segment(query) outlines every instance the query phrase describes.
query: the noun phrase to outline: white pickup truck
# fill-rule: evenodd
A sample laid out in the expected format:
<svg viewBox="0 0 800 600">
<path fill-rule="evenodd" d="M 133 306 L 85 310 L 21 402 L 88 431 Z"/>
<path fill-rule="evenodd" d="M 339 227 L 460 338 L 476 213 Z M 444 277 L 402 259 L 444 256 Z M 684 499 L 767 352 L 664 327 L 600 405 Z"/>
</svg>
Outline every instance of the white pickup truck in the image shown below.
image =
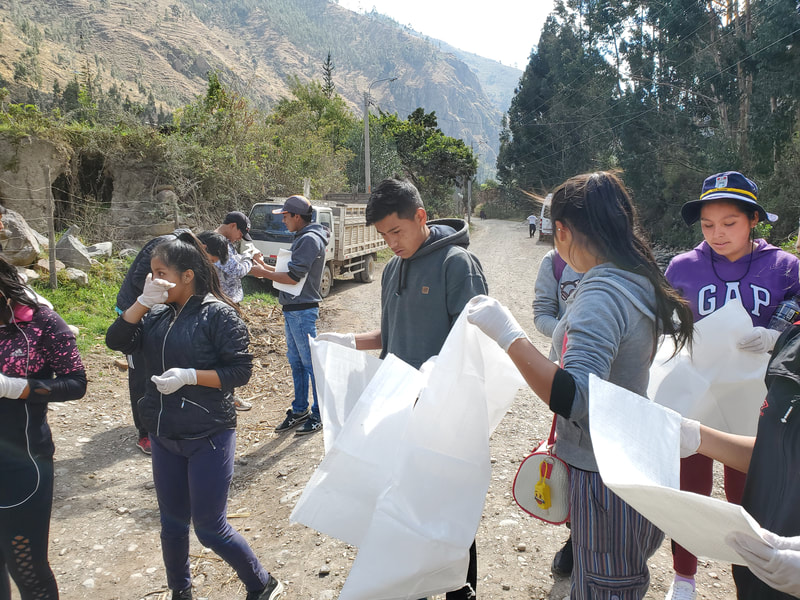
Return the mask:
<svg viewBox="0 0 800 600">
<path fill-rule="evenodd" d="M 548 194 L 543 203 L 541 209 L 539 221 L 539 240 L 543 240 L 552 239 L 553 233 L 553 228 L 550 216 L 550 210 L 552 198 L 552 194 Z"/>
<path fill-rule="evenodd" d="M 376 253 L 387 246 L 373 226 L 367 226 L 365 218 L 366 204 L 329 203 L 316 201 L 312 202 L 313 208 L 312 222 L 320 223 L 331 231 L 331 238 L 326 249 L 325 267 L 323 274 L 320 292 L 323 298 L 328 295 L 333 284 L 334 277 L 352 273 L 356 280 L 367 283 L 374 280 Z M 282 208 L 284 199 L 277 199 L 255 204 L 250 211 L 252 244 L 263 254 L 265 262 L 274 266 L 279 249 L 289 249 L 294 236 L 283 223 L 281 214 L 273 214 L 273 210 Z"/>
</svg>

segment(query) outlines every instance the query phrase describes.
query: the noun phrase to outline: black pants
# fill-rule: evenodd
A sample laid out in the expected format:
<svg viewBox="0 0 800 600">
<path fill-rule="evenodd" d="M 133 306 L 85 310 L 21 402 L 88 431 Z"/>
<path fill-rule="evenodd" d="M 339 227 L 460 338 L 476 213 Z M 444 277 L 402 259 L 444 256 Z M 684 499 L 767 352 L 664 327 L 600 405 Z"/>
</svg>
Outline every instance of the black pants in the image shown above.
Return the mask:
<svg viewBox="0 0 800 600">
<path fill-rule="evenodd" d="M 477 584 L 477 559 L 476 544 L 474 540 L 469 551 L 469 557 L 468 570 L 466 576 L 467 585 L 458 590 L 453 591 L 446 593 L 446 600 L 470 600 L 476 598 Z"/>
<path fill-rule="evenodd" d="M 20 505 L 13 508 L 0 509 L 0 600 L 11 600 L 9 573 L 18 588 L 22 600 L 57 600 L 59 596 L 56 581 L 48 561 L 49 529 L 53 495 L 53 459 L 36 457 L 40 479 L 37 489 L 35 470 L 30 460 L 15 467 L 0 466 L 0 486 L 4 490 L 0 497 L 0 505 L 9 506 L 21 502 L 35 489 L 35 493 Z"/>
<path fill-rule="evenodd" d="M 534 224 L 529 224 L 529 237 L 533 237 L 536 231 L 536 225 Z"/>
</svg>

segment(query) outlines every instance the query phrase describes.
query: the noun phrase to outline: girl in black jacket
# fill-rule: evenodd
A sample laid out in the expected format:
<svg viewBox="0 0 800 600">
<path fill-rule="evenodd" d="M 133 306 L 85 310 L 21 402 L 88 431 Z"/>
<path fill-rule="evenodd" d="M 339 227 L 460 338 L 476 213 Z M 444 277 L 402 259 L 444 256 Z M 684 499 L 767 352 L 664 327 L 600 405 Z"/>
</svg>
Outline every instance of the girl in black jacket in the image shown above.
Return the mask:
<svg viewBox="0 0 800 600">
<path fill-rule="evenodd" d="M 185 232 L 172 241 L 163 242 L 153 250 L 150 274 L 137 301 L 120 316 L 107 331 L 106 342 L 109 348 L 127 353 L 142 351 L 148 380 L 146 391 L 139 403 L 140 417 L 150 435 L 154 481 L 160 509 L 162 552 L 173 600 L 192 599 L 189 554 L 189 523 L 193 520 L 196 535 L 203 545 L 212 549 L 235 570 L 248 591 L 247 600 L 275 600 L 283 590 L 282 584 L 264 569 L 244 539 L 226 522 L 227 496 L 233 472 L 236 414 L 230 396 L 231 390 L 248 382 L 252 369 L 248 331 L 237 310 L 221 291 L 215 270 L 201 244 L 193 234 Z"/>
<path fill-rule="evenodd" d="M 0 258 L 0 598 L 10 598 L 9 573 L 17 586 L 22 600 L 58 600 L 58 588 L 48 561 L 48 538 L 53 495 L 53 462 L 54 446 L 46 415 L 48 403 L 82 398 L 86 389 L 86 377 L 73 334 L 61 318 L 49 307 L 39 303 L 33 292 L 21 283 L 16 268 Z"/>
</svg>

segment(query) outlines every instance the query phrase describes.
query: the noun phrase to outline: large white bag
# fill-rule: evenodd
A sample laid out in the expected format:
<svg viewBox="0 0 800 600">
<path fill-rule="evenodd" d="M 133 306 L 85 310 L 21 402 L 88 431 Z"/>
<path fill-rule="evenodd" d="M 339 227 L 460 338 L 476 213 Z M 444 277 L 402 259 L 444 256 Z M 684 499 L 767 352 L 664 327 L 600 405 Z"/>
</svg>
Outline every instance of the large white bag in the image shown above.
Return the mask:
<svg viewBox="0 0 800 600">
<path fill-rule="evenodd" d="M 343 424 L 293 512 L 290 518 L 359 547 L 359 551 L 339 600 L 410 600 L 459 588 L 465 583 L 469 548 L 476 534 L 490 480 L 489 436 L 524 383 L 516 368 L 497 344 L 467 322 L 463 313 L 453 328 L 440 354 L 418 371 L 391 355 L 384 360 L 347 416 L 341 414 L 349 403 L 321 396 L 324 430 L 328 428 L 326 418 Z M 350 350 L 325 342 L 313 342 L 312 355 L 325 345 L 327 353 L 346 355 Z M 352 381 L 364 382 L 366 363 L 352 365 Z M 323 370 L 319 372 L 315 371 L 318 383 L 328 376 Z M 351 376 L 340 373 L 335 376 L 347 381 Z"/>
<path fill-rule="evenodd" d="M 728 432 L 745 435 L 755 435 L 760 407 L 766 395 L 764 378 L 769 357 L 767 353 L 757 354 L 740 350 L 736 341 L 753 328 L 751 319 L 739 300 L 731 299 L 723 307 L 696 323 L 692 353 L 686 347 L 673 357 L 674 345 L 668 336 L 661 345 L 651 368 L 648 397 L 688 418 L 698 420 L 708 426 Z"/>
</svg>

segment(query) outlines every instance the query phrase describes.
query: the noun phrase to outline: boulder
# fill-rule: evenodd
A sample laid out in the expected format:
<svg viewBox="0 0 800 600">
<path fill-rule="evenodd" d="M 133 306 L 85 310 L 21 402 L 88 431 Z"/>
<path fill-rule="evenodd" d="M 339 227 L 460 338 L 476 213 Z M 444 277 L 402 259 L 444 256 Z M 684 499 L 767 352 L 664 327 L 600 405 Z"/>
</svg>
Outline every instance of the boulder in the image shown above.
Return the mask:
<svg viewBox="0 0 800 600">
<path fill-rule="evenodd" d="M 89 283 L 88 275 L 83 271 L 79 269 L 70 267 L 66 269 L 66 273 L 69 280 L 73 282 L 79 287 L 88 287 Z"/>
<path fill-rule="evenodd" d="M 128 258 L 134 258 L 138 254 L 138 250 L 134 248 L 124 248 L 119 252 L 118 256 L 123 259 Z"/>
<path fill-rule="evenodd" d="M 102 256 L 105 257 L 112 257 L 112 242 L 101 242 L 86 248 L 88 255 L 93 258 Z"/>
<path fill-rule="evenodd" d="M 31 281 L 39 279 L 40 277 L 39 273 L 31 269 L 24 267 L 16 267 L 19 274 L 23 282 L 27 283 Z"/>
<path fill-rule="evenodd" d="M 32 264 L 38 259 L 41 249 L 33 231 L 22 216 L 13 210 L 7 209 L 2 218 L 4 228 L 0 235 L 0 242 L 2 246 L 2 257 L 12 264 L 18 266 L 27 266 Z"/>
<path fill-rule="evenodd" d="M 56 245 L 55 251 L 57 260 L 61 261 L 68 267 L 73 267 L 77 269 L 82 269 L 89 270 L 92 264 L 92 260 L 83 244 L 79 240 L 69 233 L 72 227 L 68 231 L 59 241 Z"/>
<path fill-rule="evenodd" d="M 42 258 L 37 261 L 35 267 L 49 274 L 50 267 L 48 258 Z M 67 266 L 62 262 L 56 259 L 55 263 L 56 271 L 63 270 Z"/>
<path fill-rule="evenodd" d="M 32 229 L 33 234 L 40 246 L 43 250 L 47 250 L 49 247 L 49 242 L 48 238 L 40 233 L 34 229 Z"/>
</svg>

